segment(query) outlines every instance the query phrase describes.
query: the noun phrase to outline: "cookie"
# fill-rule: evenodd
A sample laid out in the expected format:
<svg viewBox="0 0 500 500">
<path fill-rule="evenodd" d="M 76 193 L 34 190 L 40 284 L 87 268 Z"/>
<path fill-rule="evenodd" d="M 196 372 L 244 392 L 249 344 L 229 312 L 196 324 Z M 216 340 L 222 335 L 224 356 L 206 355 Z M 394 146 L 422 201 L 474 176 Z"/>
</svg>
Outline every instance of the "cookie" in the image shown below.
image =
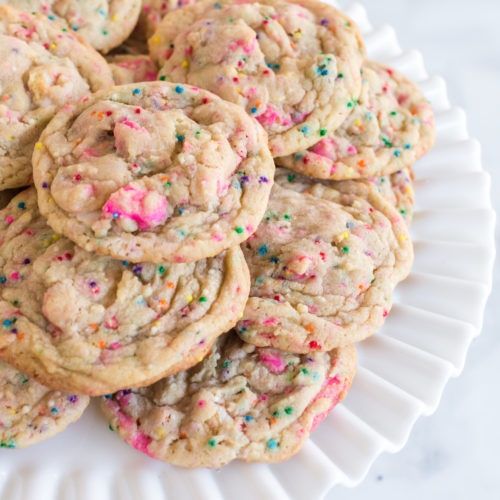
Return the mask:
<svg viewBox="0 0 500 500">
<path fill-rule="evenodd" d="M 324 351 L 364 339 L 379 330 L 390 310 L 394 286 L 409 273 L 413 257 L 412 246 L 406 224 L 400 215 L 377 191 L 369 182 L 347 181 L 328 187 L 297 175 L 280 171 L 277 176 L 266 215 L 254 236 L 242 246 L 250 270 L 252 283 L 250 295 L 242 320 L 238 323 L 237 330 L 243 340 L 261 346 L 270 346 L 292 352 L 305 353 L 319 350 Z"/>
<path fill-rule="evenodd" d="M 88 253 L 67 239 L 55 234 L 38 212 L 35 189 L 30 188 L 14 198 L 0 214 L 0 322 L 0 358 L 46 385 L 62 390 L 92 395 L 102 395 L 125 387 L 147 385 L 167 375 L 187 368 L 200 361 L 210 349 L 217 337 L 232 327 L 241 316 L 249 293 L 249 275 L 241 250 L 237 245 L 216 257 L 188 264 L 134 264 Z"/>
<path fill-rule="evenodd" d="M 148 388 L 121 391 L 103 400 L 102 407 L 113 429 L 130 445 L 152 457 L 183 467 L 220 467 L 235 459 L 251 462 L 278 462 L 286 459 L 298 452 L 313 430 L 336 404 L 343 399 L 351 385 L 356 366 L 356 355 L 354 347 L 350 346 L 328 352 L 320 352 L 304 355 L 293 354 L 269 348 L 260 348 L 241 342 L 234 333 L 218 342 L 208 358 L 192 369 L 162 380 Z"/>
<path fill-rule="evenodd" d="M 143 82 L 156 80 L 158 71 L 155 64 L 148 55 L 134 55 L 122 54 L 107 57 L 107 61 L 110 66 L 115 84 L 119 85 Z"/>
<path fill-rule="evenodd" d="M 67 394 L 47 388 L 24 374 L 0 361 L 0 448 L 23 448 L 49 438 L 64 430 L 70 424 L 79 419 L 89 403 L 89 397 L 72 394 Z"/>
<path fill-rule="evenodd" d="M 381 195 L 387 199 L 399 212 L 407 224 L 411 224 L 413 216 L 413 209 L 415 202 L 415 196 L 413 184 L 414 178 L 413 168 L 409 167 L 401 170 L 390 175 L 373 179 L 372 181 L 379 191 Z"/>
<path fill-rule="evenodd" d="M 133 34 L 133 38 L 146 39 L 152 36 L 157 28 L 160 22 L 167 13 L 171 11 L 194 3 L 197 0 L 142 0 L 142 7 L 138 22 Z"/>
<path fill-rule="evenodd" d="M 108 52 L 119 45 L 128 38 L 137 23 L 141 7 L 141 0 L 13 0 L 7 0 L 7 3 L 23 11 L 44 13 L 51 20 L 58 17 L 64 20 L 72 31 L 76 33 L 96 49 L 104 53 Z"/>
<path fill-rule="evenodd" d="M 63 234 L 87 250 L 134 262 L 190 262 L 217 255 L 222 251 L 247 239 L 255 230 L 265 211 L 274 176 L 274 165 L 262 127 L 239 107 L 199 88 L 178 84 L 152 82 L 117 87 L 97 95 L 83 104 L 62 110 L 45 129 L 33 158 L 35 184 L 39 195 L 40 210 L 57 233 Z"/>
<path fill-rule="evenodd" d="M 435 135 L 435 124 L 431 105 L 415 85 L 398 72 L 378 63 L 368 61 L 363 64 L 363 80 L 361 97 L 354 104 L 352 113 L 336 131 L 325 132 L 324 137 L 306 151 L 302 150 L 292 155 L 277 159 L 278 164 L 309 176 L 322 179 L 339 180 L 378 177 L 394 173 L 410 166 L 433 146 Z"/>
<path fill-rule="evenodd" d="M 332 7 L 315 0 L 268 0 L 239 2 L 235 0 L 202 0 L 192 5 L 171 12 L 163 19 L 154 35 L 149 39 L 150 53 L 159 64 L 161 77 L 176 82 L 185 82 L 205 88 L 243 107 L 263 125 L 269 135 L 269 144 L 273 156 L 284 156 L 314 145 L 323 134 L 338 127 L 348 115 L 361 90 L 360 67 L 365 52 L 358 29 L 352 21 Z"/>
<path fill-rule="evenodd" d="M 113 85 L 111 73 L 104 59 L 90 47 L 83 43 L 62 24 L 48 19 L 42 15 L 33 16 L 8 6 L 0 5 L 0 190 L 31 184 L 32 175 L 31 158 L 34 146 L 42 130 L 58 109 L 72 101 L 78 101 L 87 97 L 91 93 Z"/>
</svg>

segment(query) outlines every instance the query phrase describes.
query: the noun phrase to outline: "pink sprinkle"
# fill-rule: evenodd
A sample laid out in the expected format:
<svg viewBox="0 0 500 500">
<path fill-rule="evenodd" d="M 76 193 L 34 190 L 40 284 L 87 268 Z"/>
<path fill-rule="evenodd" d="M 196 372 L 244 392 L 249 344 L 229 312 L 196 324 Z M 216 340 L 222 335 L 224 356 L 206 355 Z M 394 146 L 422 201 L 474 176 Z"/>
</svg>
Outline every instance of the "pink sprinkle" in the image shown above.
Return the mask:
<svg viewBox="0 0 500 500">
<path fill-rule="evenodd" d="M 13 280 L 18 280 L 20 279 L 20 275 L 19 272 L 15 271 L 10 274 L 10 279 Z"/>
<path fill-rule="evenodd" d="M 276 374 L 282 373 L 286 367 L 286 365 L 281 357 L 265 352 L 261 352 L 259 357 L 260 361 L 268 368 L 271 373 Z"/>
<path fill-rule="evenodd" d="M 9 215 L 7 216 L 6 216 L 4 220 L 5 220 L 6 224 L 10 225 L 14 220 L 15 220 L 13 216 Z"/>
<path fill-rule="evenodd" d="M 206 401 L 204 400 L 199 400 L 197 403 L 198 407 L 202 408 L 206 406 Z"/>
<path fill-rule="evenodd" d="M 113 329 L 114 330 L 118 328 L 119 323 L 115 315 L 113 317 L 107 320 L 104 324 L 105 327 L 109 329 Z"/>
<path fill-rule="evenodd" d="M 314 153 L 332 160 L 335 160 L 337 156 L 337 145 L 333 139 L 329 138 L 325 138 L 320 141 L 313 146 L 309 149 Z"/>
<path fill-rule="evenodd" d="M 357 148 L 353 145 L 350 145 L 347 149 L 347 153 L 350 155 L 356 155 L 358 152 Z"/>
<path fill-rule="evenodd" d="M 272 326 L 277 324 L 278 322 L 277 318 L 273 317 L 268 317 L 263 321 L 263 325 L 268 326 Z"/>
<path fill-rule="evenodd" d="M 223 240 L 223 236 L 219 233 L 215 233 L 212 235 L 212 239 L 216 241 L 221 241 Z"/>
<path fill-rule="evenodd" d="M 168 203 L 166 198 L 155 191 L 150 191 L 138 188 L 132 185 L 126 185 L 111 195 L 102 208 L 102 212 L 104 216 L 122 217 L 131 219 L 139 225 L 140 230 L 147 230 L 162 224 L 168 219 L 167 209 Z"/>
<path fill-rule="evenodd" d="M 148 449 L 147 449 L 149 445 L 152 441 L 152 438 L 143 433 L 138 432 L 134 436 L 131 441 L 131 445 L 136 449 L 146 454 L 149 454 Z"/>
<path fill-rule="evenodd" d="M 257 120 L 264 126 L 269 126 L 280 122 L 280 116 L 275 107 L 271 105 L 268 105 L 263 113 L 257 116 Z"/>
<path fill-rule="evenodd" d="M 119 342 L 113 342 L 107 347 L 111 350 L 116 350 L 121 348 L 122 346 L 123 345 Z"/>
</svg>

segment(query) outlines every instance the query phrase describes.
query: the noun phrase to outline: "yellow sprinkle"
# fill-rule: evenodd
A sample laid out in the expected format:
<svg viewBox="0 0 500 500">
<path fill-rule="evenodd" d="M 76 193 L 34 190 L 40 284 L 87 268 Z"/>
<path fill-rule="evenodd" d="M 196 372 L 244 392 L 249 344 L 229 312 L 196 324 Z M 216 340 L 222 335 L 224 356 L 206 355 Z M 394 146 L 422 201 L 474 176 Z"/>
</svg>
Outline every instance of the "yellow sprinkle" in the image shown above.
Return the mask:
<svg viewBox="0 0 500 500">
<path fill-rule="evenodd" d="M 339 241 L 343 241 L 345 239 L 349 238 L 350 233 L 348 232 L 350 231 L 345 231 L 339 235 Z"/>
<path fill-rule="evenodd" d="M 166 432 L 165 431 L 162 427 L 159 427 L 154 430 L 155 438 L 158 439 L 162 439 L 166 436 Z"/>
<path fill-rule="evenodd" d="M 193 301 L 193 295 L 190 294 L 186 296 L 186 300 L 188 304 L 189 303 Z"/>
<path fill-rule="evenodd" d="M 113 21 L 113 22 L 117 21 L 118 18 L 116 14 L 115 14 L 111 17 L 111 21 Z"/>
<path fill-rule="evenodd" d="M 406 241 L 407 240 L 407 236 L 404 234 L 402 233 L 398 235 L 398 240 L 402 243 Z"/>
<path fill-rule="evenodd" d="M 36 151 L 37 150 L 42 150 L 44 148 L 44 144 L 41 142 L 37 142 L 34 147 Z"/>
<path fill-rule="evenodd" d="M 302 32 L 300 30 L 296 30 L 293 34 L 293 37 L 296 39 L 300 39 L 302 36 Z"/>
<path fill-rule="evenodd" d="M 57 44 L 53 43 L 50 44 L 50 49 L 53 50 L 55 50 L 57 48 Z"/>
<path fill-rule="evenodd" d="M 189 61 L 185 59 L 185 60 L 182 61 L 181 66 L 183 68 L 188 68 L 189 66 Z"/>
<path fill-rule="evenodd" d="M 159 35 L 153 35 L 149 40 L 149 42 L 156 45 L 161 43 L 161 36 Z"/>
</svg>

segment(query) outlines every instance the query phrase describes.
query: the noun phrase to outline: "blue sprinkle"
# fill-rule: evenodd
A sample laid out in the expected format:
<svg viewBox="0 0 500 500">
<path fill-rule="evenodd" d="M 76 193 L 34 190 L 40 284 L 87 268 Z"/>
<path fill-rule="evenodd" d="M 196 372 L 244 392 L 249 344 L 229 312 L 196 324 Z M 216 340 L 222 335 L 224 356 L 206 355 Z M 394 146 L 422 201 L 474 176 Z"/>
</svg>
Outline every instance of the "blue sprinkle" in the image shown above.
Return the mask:
<svg viewBox="0 0 500 500">
<path fill-rule="evenodd" d="M 181 134 L 176 134 L 176 138 L 178 142 L 184 142 L 185 138 L 185 136 Z"/>
<path fill-rule="evenodd" d="M 26 203 L 24 202 L 19 202 L 17 206 L 19 207 L 17 208 L 24 210 L 26 207 Z"/>
<path fill-rule="evenodd" d="M 5 284 L 7 282 L 7 278 L 4 276 L 0 276 L 0 284 Z"/>
<path fill-rule="evenodd" d="M 404 145 L 404 149 L 407 150 L 411 149 L 412 145 L 411 147 L 411 144 L 408 143 Z"/>
<path fill-rule="evenodd" d="M 397 149 L 395 151 L 394 149 L 393 155 L 396 157 L 400 157 L 401 155 L 401 151 Z"/>
<path fill-rule="evenodd" d="M 114 219 L 118 219 L 120 216 L 120 214 L 116 212 L 115 211 L 112 215 L 113 220 Z"/>
<path fill-rule="evenodd" d="M 299 129 L 301 133 L 302 132 L 305 136 L 306 135 L 309 133 L 309 127 L 306 125 L 303 126 Z"/>
<path fill-rule="evenodd" d="M 136 88 L 132 90 L 132 94 L 135 95 L 140 95 L 141 93 L 141 89 L 137 88 Z"/>
<path fill-rule="evenodd" d="M 257 251 L 258 251 L 258 254 L 262 256 L 266 255 L 268 253 L 268 249 L 267 245 L 264 244 L 260 246 Z"/>
<path fill-rule="evenodd" d="M 267 441 L 267 448 L 272 449 L 270 450 L 276 449 L 279 445 L 278 441 L 276 439 L 272 438 Z"/>
<path fill-rule="evenodd" d="M 47 16 L 49 20 L 53 21 L 53 20 L 57 19 L 55 18 L 57 17 L 51 14 Z"/>
<path fill-rule="evenodd" d="M 9 319 L 4 319 L 2 323 L 3 327 L 5 328 L 9 328 L 14 323 L 13 320 Z"/>
<path fill-rule="evenodd" d="M 244 419 L 246 422 L 250 422 L 250 421 L 254 420 L 254 417 L 250 415 L 246 415 L 245 414 Z"/>
<path fill-rule="evenodd" d="M 250 110 L 251 113 L 254 114 L 257 112 L 257 108 L 256 107 L 252 107 Z"/>
<path fill-rule="evenodd" d="M 175 90 L 176 93 L 181 94 L 184 92 L 184 87 L 183 87 L 179 85 L 177 85 L 174 90 Z"/>
<path fill-rule="evenodd" d="M 54 407 L 53 406 L 50 410 L 53 415 L 54 413 L 54 415 L 59 413 L 59 412 L 58 408 Z"/>
</svg>

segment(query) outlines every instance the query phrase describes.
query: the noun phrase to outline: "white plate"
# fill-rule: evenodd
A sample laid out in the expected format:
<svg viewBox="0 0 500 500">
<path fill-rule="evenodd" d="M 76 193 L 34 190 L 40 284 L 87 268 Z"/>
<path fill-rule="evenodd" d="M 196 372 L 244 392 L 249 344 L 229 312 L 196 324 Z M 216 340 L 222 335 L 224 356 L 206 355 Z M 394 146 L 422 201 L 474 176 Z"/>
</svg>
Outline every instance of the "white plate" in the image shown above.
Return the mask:
<svg viewBox="0 0 500 500">
<path fill-rule="evenodd" d="M 354 485 L 361 481 L 378 455 L 385 451 L 395 452 L 404 445 L 417 418 L 431 413 L 436 409 L 447 381 L 461 372 L 470 342 L 480 332 L 485 302 L 490 291 L 494 249 L 494 230 L 495 216 L 490 203 L 490 177 L 482 170 L 479 143 L 469 138 L 463 110 L 449 105 L 445 83 L 441 78 L 428 76 L 419 52 L 401 50 L 393 29 L 387 26 L 373 29 L 362 6 L 354 3 L 347 11 L 364 31 L 369 57 L 388 63 L 417 81 L 435 107 L 438 132 L 437 144 L 431 153 L 416 165 L 417 205 L 412 229 L 417 257 L 412 275 L 397 289 L 394 308 L 382 331 L 359 346 L 360 367 L 350 394 L 318 429 L 299 455 L 285 463 L 271 466 L 234 463 L 220 471 L 178 469 L 153 460 L 133 450 L 107 429 L 95 402 L 82 419 L 66 432 L 49 441 L 25 450 L 0 450 L 0 494 L 2 500 L 189 500 L 193 499 L 224 500 L 286 500 L 318 500 L 335 484 Z"/>
</svg>

